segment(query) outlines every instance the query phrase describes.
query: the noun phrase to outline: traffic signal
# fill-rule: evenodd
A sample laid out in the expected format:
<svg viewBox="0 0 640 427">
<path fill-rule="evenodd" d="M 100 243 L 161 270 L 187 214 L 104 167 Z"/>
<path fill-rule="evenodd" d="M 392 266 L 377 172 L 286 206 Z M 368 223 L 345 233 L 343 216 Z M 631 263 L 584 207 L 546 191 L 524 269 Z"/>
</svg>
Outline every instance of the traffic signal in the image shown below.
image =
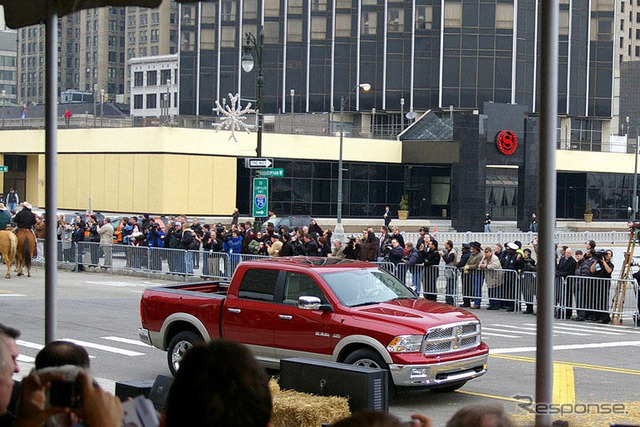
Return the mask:
<svg viewBox="0 0 640 427">
<path fill-rule="evenodd" d="M 163 0 L 31 0 L 27 1 L 9 0 L 0 0 L 0 5 L 4 6 L 4 13 L 7 26 L 14 29 L 46 22 L 49 15 L 49 7 L 53 7 L 59 17 L 84 9 L 111 6 L 119 7 L 134 6 L 153 8 L 159 6 Z"/>
</svg>

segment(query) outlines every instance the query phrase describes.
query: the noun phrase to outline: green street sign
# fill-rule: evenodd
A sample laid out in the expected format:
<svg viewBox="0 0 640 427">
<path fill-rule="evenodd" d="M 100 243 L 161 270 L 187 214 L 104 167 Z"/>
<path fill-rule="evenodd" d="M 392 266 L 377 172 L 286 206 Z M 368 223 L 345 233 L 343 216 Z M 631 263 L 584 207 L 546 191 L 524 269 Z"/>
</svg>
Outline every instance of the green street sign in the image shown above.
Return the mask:
<svg viewBox="0 0 640 427">
<path fill-rule="evenodd" d="M 255 217 L 264 217 L 268 216 L 268 178 L 253 178 L 253 193 L 252 216 Z"/>
<path fill-rule="evenodd" d="M 8 172 L 9 169 L 8 166 L 2 165 L 4 166 L 0 166 L 0 172 Z"/>
<path fill-rule="evenodd" d="M 267 169 L 260 169 L 259 172 L 259 176 L 262 177 L 284 177 L 284 169 L 282 168 L 271 168 Z"/>
</svg>

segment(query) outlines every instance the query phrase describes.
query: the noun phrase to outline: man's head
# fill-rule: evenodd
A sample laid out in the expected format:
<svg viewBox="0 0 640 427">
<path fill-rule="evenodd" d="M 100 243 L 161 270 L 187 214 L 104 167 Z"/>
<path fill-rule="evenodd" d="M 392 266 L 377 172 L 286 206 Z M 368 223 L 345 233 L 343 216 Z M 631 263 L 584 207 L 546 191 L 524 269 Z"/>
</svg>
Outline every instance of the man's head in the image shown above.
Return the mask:
<svg viewBox="0 0 640 427">
<path fill-rule="evenodd" d="M 571 248 L 569 247 L 567 247 L 564 252 L 564 256 L 568 259 L 572 257 L 573 256 L 573 252 Z"/>
<path fill-rule="evenodd" d="M 484 256 L 485 258 L 490 260 L 493 254 L 493 252 L 492 248 L 488 247 L 487 246 L 484 250 Z"/>
<path fill-rule="evenodd" d="M 265 371 L 245 346 L 225 340 L 214 340 L 206 344 L 196 345 L 186 353 L 168 395 L 165 415 L 166 427 L 177 427 L 186 426 L 267 427 L 270 422 L 272 407 L 272 400 L 268 385 L 268 378 Z"/>
<path fill-rule="evenodd" d="M 397 247 L 399 244 L 397 239 L 392 239 L 391 242 L 393 248 Z"/>
<path fill-rule="evenodd" d="M 380 227 L 380 231 L 383 235 L 388 233 L 388 228 L 384 225 Z"/>
<path fill-rule="evenodd" d="M 20 337 L 20 331 L 14 328 L 4 325 L 0 323 L 0 344 L 4 344 L 12 359 L 13 363 L 13 373 L 19 373 L 20 369 L 17 359 L 19 354 L 18 349 L 16 343 L 16 339 Z"/>
<path fill-rule="evenodd" d="M 340 248 L 342 245 L 342 241 L 339 239 L 334 239 L 333 242 L 335 248 Z"/>
<path fill-rule="evenodd" d="M 10 403 L 13 389 L 14 382 L 12 377 L 13 373 L 13 364 L 10 353 L 7 347 L 4 343 L 0 342 L 0 416 L 5 414 Z"/>
<path fill-rule="evenodd" d="M 408 252 L 412 251 L 414 248 L 414 247 L 413 243 L 409 242 L 407 242 L 406 244 L 405 242 L 405 247 Z"/>
<path fill-rule="evenodd" d="M 58 366 L 69 365 L 73 365 L 85 368 L 90 368 L 90 360 L 87 351 L 82 347 L 74 343 L 66 341 L 54 341 L 45 345 L 36 356 L 35 361 L 35 368 L 39 369 Z"/>
</svg>

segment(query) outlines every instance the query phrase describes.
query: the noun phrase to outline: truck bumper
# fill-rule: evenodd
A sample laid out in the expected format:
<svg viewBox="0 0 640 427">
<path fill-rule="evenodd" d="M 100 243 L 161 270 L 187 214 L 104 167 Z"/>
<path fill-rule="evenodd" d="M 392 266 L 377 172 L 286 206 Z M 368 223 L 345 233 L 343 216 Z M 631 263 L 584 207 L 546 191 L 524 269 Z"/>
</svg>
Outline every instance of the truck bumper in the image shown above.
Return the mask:
<svg viewBox="0 0 640 427">
<path fill-rule="evenodd" d="M 442 363 L 418 365 L 409 365 L 393 364 L 389 365 L 390 370 L 393 381 L 396 386 L 437 386 L 457 383 L 463 381 L 467 381 L 485 374 L 487 369 L 488 354 L 475 357 Z"/>
<path fill-rule="evenodd" d="M 151 341 L 148 329 L 144 328 L 140 327 L 142 328 L 138 328 L 139 339 L 144 343 L 150 346 L 152 346 L 153 345 Z"/>
</svg>

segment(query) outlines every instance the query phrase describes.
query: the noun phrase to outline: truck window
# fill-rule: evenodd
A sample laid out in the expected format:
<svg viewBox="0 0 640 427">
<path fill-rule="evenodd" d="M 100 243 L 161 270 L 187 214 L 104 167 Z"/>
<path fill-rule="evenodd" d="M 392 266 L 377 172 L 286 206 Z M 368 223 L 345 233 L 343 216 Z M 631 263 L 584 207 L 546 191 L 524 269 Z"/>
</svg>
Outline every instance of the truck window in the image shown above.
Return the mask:
<svg viewBox="0 0 640 427">
<path fill-rule="evenodd" d="M 274 300 L 274 295 L 279 272 L 278 270 L 256 269 L 251 269 L 246 272 L 239 287 L 238 297 L 242 299 L 246 299 L 264 301 L 268 301 L 270 302 Z"/>
<path fill-rule="evenodd" d="M 319 298 L 323 304 L 327 304 L 328 301 L 321 289 L 318 286 L 314 279 L 303 273 L 289 272 L 286 277 L 284 291 L 284 304 L 297 305 L 299 296 L 315 296 Z"/>
</svg>

